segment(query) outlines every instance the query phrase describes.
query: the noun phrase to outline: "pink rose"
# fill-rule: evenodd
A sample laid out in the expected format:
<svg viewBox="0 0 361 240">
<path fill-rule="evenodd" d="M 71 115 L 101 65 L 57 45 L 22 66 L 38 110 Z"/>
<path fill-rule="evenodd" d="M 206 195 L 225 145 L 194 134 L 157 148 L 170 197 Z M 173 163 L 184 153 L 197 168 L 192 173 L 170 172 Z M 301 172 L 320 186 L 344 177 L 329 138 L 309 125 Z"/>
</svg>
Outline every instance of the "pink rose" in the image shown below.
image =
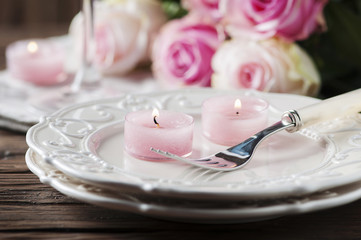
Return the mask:
<svg viewBox="0 0 361 240">
<path fill-rule="evenodd" d="M 95 64 L 103 74 L 122 74 L 127 73 L 143 61 L 149 60 L 150 56 L 150 46 L 153 39 L 162 25 L 166 22 L 166 17 L 161 7 L 161 4 L 156 0 L 110 0 L 102 2 L 96 2 L 95 9 L 95 41 L 94 60 Z M 70 34 L 73 38 L 77 50 L 81 50 L 82 38 L 82 15 L 78 14 L 73 20 L 70 29 Z M 82 54 L 79 51 L 77 55 Z"/>
<path fill-rule="evenodd" d="M 219 9 L 219 0 L 182 0 L 182 3 L 181 1 L 183 7 L 190 11 L 190 14 L 195 14 L 203 17 L 204 18 L 217 22 L 221 19 L 221 13 Z"/>
<path fill-rule="evenodd" d="M 214 72 L 212 79 L 212 87 L 223 89 L 233 89 L 237 88 L 254 89 L 262 91 L 308 95 L 315 96 L 319 90 L 320 78 L 314 64 L 309 56 L 299 47 L 294 43 L 287 43 L 274 39 L 267 40 L 259 42 L 234 39 L 224 43 L 217 51 L 213 58 L 212 65 Z"/>
<path fill-rule="evenodd" d="M 186 17 L 182 19 L 170 21 L 163 27 L 154 44 L 152 57 L 153 63 L 153 72 L 155 76 L 161 83 L 167 87 L 174 88 L 184 86 L 210 86 L 210 79 L 212 74 L 211 61 L 213 54 L 224 38 L 218 32 L 214 25 L 207 24 L 199 21 L 199 19 L 191 18 Z"/>
<path fill-rule="evenodd" d="M 277 36 L 289 41 L 300 40 L 305 39 L 313 32 L 320 29 L 325 29 L 325 23 L 322 12 L 324 7 L 328 0 L 274 0 L 270 1 L 258 0 L 221 0 L 220 7 L 224 15 L 223 22 L 228 33 L 232 36 L 249 37 L 255 39 L 264 39 Z"/>
</svg>

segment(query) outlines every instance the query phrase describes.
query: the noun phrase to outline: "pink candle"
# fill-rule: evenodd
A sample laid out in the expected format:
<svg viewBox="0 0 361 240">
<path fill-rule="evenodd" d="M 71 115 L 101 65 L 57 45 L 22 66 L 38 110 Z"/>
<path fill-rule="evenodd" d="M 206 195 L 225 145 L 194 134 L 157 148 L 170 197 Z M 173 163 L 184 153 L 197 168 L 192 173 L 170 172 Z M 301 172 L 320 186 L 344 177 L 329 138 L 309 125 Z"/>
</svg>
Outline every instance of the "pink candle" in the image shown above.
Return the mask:
<svg viewBox="0 0 361 240">
<path fill-rule="evenodd" d="M 6 52 L 7 66 L 8 70 L 13 77 L 39 85 L 51 85 L 61 83 L 64 79 L 63 73 L 64 71 L 64 60 L 65 56 L 64 51 L 59 45 L 47 40 L 24 40 L 22 41 L 14 42 L 7 47 Z"/>
<path fill-rule="evenodd" d="M 268 118 L 268 103 L 262 99 L 251 97 L 221 96 L 223 97 L 217 97 L 211 98 L 205 101 L 202 106 L 202 128 L 204 136 L 214 143 L 229 146 L 235 145 L 239 143 L 261 130 L 267 126 Z"/>
<path fill-rule="evenodd" d="M 192 117 L 182 113 L 163 110 L 157 113 L 157 110 L 145 110 L 143 111 L 132 112 L 126 115 L 124 129 L 124 141 L 125 151 L 131 155 L 138 158 L 153 161 L 161 160 L 165 158 L 149 150 L 151 147 L 182 156 L 187 156 L 191 154 L 192 150 L 193 130 L 194 122 Z"/>
</svg>

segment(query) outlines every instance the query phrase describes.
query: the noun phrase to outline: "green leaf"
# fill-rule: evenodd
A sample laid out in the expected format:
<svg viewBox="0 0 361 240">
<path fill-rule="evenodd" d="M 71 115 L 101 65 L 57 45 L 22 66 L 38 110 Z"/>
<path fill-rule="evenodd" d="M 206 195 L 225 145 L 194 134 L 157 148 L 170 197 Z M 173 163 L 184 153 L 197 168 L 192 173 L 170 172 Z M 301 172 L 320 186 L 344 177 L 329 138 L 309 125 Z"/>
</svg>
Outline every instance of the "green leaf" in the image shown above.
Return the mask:
<svg viewBox="0 0 361 240">
<path fill-rule="evenodd" d="M 341 58 L 346 61 L 351 65 L 356 66 L 361 69 L 361 16 L 352 11 L 340 2 L 330 2 L 327 7 L 325 13 L 326 19 L 329 29 L 328 34 L 334 46 L 335 56 L 333 57 Z"/>
<path fill-rule="evenodd" d="M 315 34 L 306 40 L 298 42 L 313 58 L 320 72 L 322 80 L 321 97 L 329 97 L 361 87 L 361 0 L 330 0 L 324 11 L 325 16 L 328 27 L 328 31 L 321 34 Z"/>
<path fill-rule="evenodd" d="M 181 7 L 180 1 L 164 0 L 162 0 L 162 5 L 163 9 L 167 15 L 169 20 L 170 19 L 180 18 L 184 16 L 188 13 L 182 6 Z"/>
</svg>

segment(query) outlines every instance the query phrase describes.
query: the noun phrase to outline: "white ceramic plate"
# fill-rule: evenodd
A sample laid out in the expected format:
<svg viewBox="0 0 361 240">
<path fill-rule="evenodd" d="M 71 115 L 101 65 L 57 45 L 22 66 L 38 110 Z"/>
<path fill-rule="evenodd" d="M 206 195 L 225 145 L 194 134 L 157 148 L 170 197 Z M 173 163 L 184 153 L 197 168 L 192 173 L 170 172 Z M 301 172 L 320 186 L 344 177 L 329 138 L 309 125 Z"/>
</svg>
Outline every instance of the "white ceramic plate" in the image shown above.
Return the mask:
<svg viewBox="0 0 361 240">
<path fill-rule="evenodd" d="M 186 222 L 217 223 L 228 223 L 256 221 L 273 218 L 286 215 L 304 213 L 334 207 L 352 202 L 361 197 L 361 182 L 358 182 L 300 197 L 295 197 L 279 199 L 239 201 L 235 201 L 231 204 L 219 203 L 212 203 L 200 201 L 195 202 L 178 200 L 178 201 L 158 197 L 154 198 L 141 195 L 136 195 L 123 191 L 114 192 L 90 184 L 86 184 L 76 179 L 66 175 L 48 164 L 38 155 L 33 151 L 30 148 L 26 155 L 26 162 L 30 170 L 39 177 L 42 182 L 50 185 L 64 194 L 82 201 L 108 208 L 131 212 L 147 216 Z"/>
<path fill-rule="evenodd" d="M 361 164 L 361 119 L 358 114 L 351 118 L 339 119 L 293 134 L 285 132 L 274 135 L 258 150 L 253 160 L 242 170 L 224 173 L 195 168 L 178 162 L 168 162 L 156 163 L 134 159 L 123 153 L 123 120 L 126 112 L 155 107 L 185 112 L 193 115 L 196 119 L 193 156 L 204 156 L 225 148 L 209 142 L 203 138 L 200 132 L 200 107 L 203 100 L 212 96 L 227 94 L 240 94 L 257 95 L 270 102 L 269 122 L 278 121 L 283 111 L 314 103 L 319 100 L 301 96 L 282 94 L 272 94 L 253 92 L 228 92 L 209 89 L 192 89 L 169 92 L 163 92 L 141 95 L 129 95 L 119 98 L 95 101 L 66 108 L 49 117 L 44 118 L 28 131 L 27 138 L 28 145 L 51 165 L 68 175 L 105 188 L 118 190 L 123 189 L 145 192 L 149 194 L 158 194 L 169 195 L 175 198 L 199 198 L 211 200 L 224 200 L 266 198 L 308 194 L 313 192 L 343 185 L 361 180 L 360 170 Z"/>
</svg>

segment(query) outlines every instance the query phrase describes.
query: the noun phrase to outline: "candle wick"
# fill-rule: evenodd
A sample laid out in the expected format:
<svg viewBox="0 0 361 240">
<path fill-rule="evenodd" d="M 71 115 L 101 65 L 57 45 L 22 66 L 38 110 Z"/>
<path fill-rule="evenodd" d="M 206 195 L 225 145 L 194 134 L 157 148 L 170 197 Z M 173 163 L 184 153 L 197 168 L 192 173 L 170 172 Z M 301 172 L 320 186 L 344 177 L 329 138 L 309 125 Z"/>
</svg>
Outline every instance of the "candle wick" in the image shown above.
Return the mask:
<svg viewBox="0 0 361 240">
<path fill-rule="evenodd" d="M 237 110 L 236 114 L 239 115 L 239 112 Z"/>
<path fill-rule="evenodd" d="M 159 124 L 156 119 L 156 117 L 155 115 L 153 119 L 154 121 L 154 122 L 157 126 L 158 129 L 160 127 Z"/>
</svg>

